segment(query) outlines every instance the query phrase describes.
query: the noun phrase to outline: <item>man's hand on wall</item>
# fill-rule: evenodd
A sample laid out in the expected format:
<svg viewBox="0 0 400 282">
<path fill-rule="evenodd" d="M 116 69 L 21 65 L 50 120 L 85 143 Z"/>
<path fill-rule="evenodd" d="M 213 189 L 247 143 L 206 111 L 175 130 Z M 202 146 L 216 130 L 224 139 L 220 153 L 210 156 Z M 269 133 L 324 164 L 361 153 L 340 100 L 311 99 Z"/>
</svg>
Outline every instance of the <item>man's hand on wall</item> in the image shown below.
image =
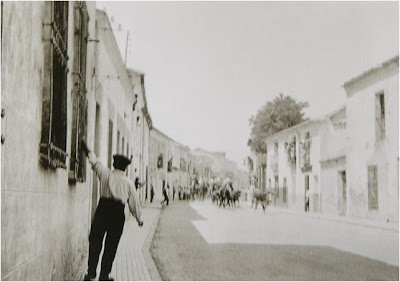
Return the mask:
<svg viewBox="0 0 400 282">
<path fill-rule="evenodd" d="M 90 150 L 87 145 L 86 140 L 82 140 L 81 143 L 82 141 L 82 148 L 86 155 L 87 156 L 89 154 Z"/>
</svg>

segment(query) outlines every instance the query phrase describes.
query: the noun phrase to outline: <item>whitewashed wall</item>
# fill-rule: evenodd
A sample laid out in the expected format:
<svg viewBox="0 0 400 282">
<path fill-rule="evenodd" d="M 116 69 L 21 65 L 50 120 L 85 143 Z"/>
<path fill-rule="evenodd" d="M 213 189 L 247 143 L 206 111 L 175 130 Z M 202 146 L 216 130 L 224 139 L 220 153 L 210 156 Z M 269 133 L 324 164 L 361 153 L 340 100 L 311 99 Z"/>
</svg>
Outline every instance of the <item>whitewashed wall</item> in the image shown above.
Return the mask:
<svg viewBox="0 0 400 282">
<path fill-rule="evenodd" d="M 5 111 L 5 115 L 2 119 L 2 132 L 6 138 L 2 148 L 2 170 L 1 231 L 1 280 L 73 280 L 80 269 L 87 251 L 87 239 L 90 223 L 90 176 L 84 183 L 68 184 L 68 170 L 59 168 L 55 170 L 45 169 L 39 164 L 39 147 L 41 132 L 43 77 L 44 61 L 44 51 L 42 37 L 45 2 L 4 2 L 2 9 L 3 35 L 2 48 L 2 107 Z M 68 75 L 67 98 L 67 153 L 70 153 L 72 102 L 71 91 L 72 87 L 71 70 Z M 94 45 L 88 44 L 87 76 L 87 98 L 94 99 L 92 78 L 90 74 L 94 64 Z M 68 43 L 68 58 L 74 58 L 73 39 L 73 3 L 69 2 Z M 90 19 L 89 24 L 89 35 L 94 35 L 95 11 L 95 2 L 88 2 L 87 6 Z M 72 59 L 68 60 L 68 69 L 73 70 Z M 88 124 L 94 124 L 90 116 Z"/>
</svg>

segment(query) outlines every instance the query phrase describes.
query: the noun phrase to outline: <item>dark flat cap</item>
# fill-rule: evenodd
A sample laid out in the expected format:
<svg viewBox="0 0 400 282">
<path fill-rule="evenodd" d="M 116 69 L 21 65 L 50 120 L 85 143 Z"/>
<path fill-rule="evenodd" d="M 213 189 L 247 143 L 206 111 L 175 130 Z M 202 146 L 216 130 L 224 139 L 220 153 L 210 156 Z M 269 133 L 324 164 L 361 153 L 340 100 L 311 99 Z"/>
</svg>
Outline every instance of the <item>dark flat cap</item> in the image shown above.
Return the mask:
<svg viewBox="0 0 400 282">
<path fill-rule="evenodd" d="M 127 166 L 131 163 L 131 159 L 125 156 L 125 155 L 120 154 L 117 154 L 113 155 L 113 157 L 114 163 L 118 163 L 119 164 L 125 168 Z"/>
</svg>

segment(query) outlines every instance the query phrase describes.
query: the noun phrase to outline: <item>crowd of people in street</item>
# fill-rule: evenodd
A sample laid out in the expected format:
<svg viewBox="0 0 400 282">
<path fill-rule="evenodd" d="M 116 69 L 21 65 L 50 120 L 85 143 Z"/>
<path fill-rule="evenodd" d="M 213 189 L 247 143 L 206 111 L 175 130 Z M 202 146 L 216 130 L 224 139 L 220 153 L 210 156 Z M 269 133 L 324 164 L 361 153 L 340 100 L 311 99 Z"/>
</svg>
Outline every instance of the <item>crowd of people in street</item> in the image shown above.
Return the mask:
<svg viewBox="0 0 400 282">
<path fill-rule="evenodd" d="M 163 198 L 161 202 L 161 206 L 168 206 L 171 197 L 173 201 L 177 200 L 182 201 L 202 201 L 209 200 L 221 207 L 229 206 L 233 207 L 239 205 L 239 200 L 242 194 L 242 190 L 238 189 L 234 189 L 232 180 L 228 178 L 222 181 L 219 177 L 206 179 L 201 177 L 194 176 L 189 186 L 172 186 L 172 192 L 169 183 L 166 182 L 162 190 L 162 194 Z M 154 188 L 152 184 L 150 186 L 150 201 L 153 202 L 154 194 Z"/>
</svg>

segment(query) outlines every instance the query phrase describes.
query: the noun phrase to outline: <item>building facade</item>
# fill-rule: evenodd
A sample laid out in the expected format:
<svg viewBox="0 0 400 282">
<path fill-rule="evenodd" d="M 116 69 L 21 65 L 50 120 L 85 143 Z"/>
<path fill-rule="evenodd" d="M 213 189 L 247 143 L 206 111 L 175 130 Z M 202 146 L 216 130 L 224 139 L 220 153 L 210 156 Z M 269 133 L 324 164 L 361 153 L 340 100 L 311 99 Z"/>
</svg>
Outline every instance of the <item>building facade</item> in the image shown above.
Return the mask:
<svg viewBox="0 0 400 282">
<path fill-rule="evenodd" d="M 155 193 L 155 200 L 162 200 L 163 198 L 162 191 L 163 187 L 169 187 L 169 197 L 171 201 L 174 197 L 173 192 L 175 187 L 175 198 L 176 200 L 178 188 L 190 187 L 191 180 L 193 175 L 193 157 L 190 149 L 186 146 L 172 139 L 156 128 L 152 127 L 150 134 L 149 174 L 149 183 L 153 186 Z"/>
<path fill-rule="evenodd" d="M 2 2 L 2 116 L 1 225 L 1 280 L 75 280 L 87 253 L 89 228 L 90 228 L 91 178 L 79 140 L 86 137 L 88 129 L 95 124 L 93 118 L 89 113 L 93 111 L 91 102 L 95 95 L 95 82 L 92 76 L 92 71 L 95 66 L 94 43 L 86 39 L 95 37 L 96 10 L 94 2 Z"/>
<path fill-rule="evenodd" d="M 161 132 L 157 129 L 153 127 L 153 128 L 150 132 L 150 143 L 149 166 L 149 184 L 153 187 L 154 191 L 154 201 L 160 201 L 163 199 L 162 190 L 166 185 L 167 179 L 167 168 L 168 158 L 170 154 L 168 146 L 168 137 Z"/>
<path fill-rule="evenodd" d="M 142 203 L 148 198 L 150 186 L 148 185 L 149 165 L 149 149 L 150 131 L 152 127 L 152 121 L 147 106 L 147 102 L 145 90 L 145 74 L 137 70 L 127 69 L 136 100 L 136 102 L 133 107 L 132 133 L 133 147 L 133 171 L 134 179 L 138 178 L 141 185 L 139 192 L 139 198 Z"/>
<path fill-rule="evenodd" d="M 308 211 L 316 212 L 321 210 L 321 188 L 319 184 L 321 169 L 320 163 L 321 145 L 320 129 L 323 123 L 324 119 L 316 119 L 308 121 L 302 123 L 274 134 L 266 139 L 267 153 L 266 184 L 270 199 L 274 205 L 285 207 L 296 210 L 306 210 L 306 197 L 308 196 L 309 200 Z"/>
<path fill-rule="evenodd" d="M 366 72 L 348 81 L 343 85 L 347 95 L 346 104 L 347 127 L 346 142 L 346 150 L 348 198 L 347 212 L 350 216 L 366 218 L 387 222 L 398 222 L 399 176 L 399 77 L 399 62 L 397 56 Z"/>
<path fill-rule="evenodd" d="M 200 178 L 207 180 L 211 178 L 218 178 L 222 180 L 229 178 L 232 182 L 234 189 L 243 189 L 247 188 L 249 176 L 248 172 L 243 168 L 238 167 L 236 163 L 228 159 L 225 152 L 212 152 L 199 148 L 192 151 L 193 169 L 193 174 Z"/>
<path fill-rule="evenodd" d="M 96 78 L 95 99 L 91 108 L 90 116 L 94 118 L 95 124 L 89 132 L 88 143 L 102 162 L 110 168 L 113 168 L 113 155 L 118 153 L 133 156 L 137 150 L 134 146 L 134 138 L 135 134 L 134 129 L 136 115 L 133 106 L 136 102 L 136 98 L 130 82 L 129 75 L 124 65 L 123 59 L 121 55 L 108 17 L 104 11 L 97 10 L 96 15 L 96 65 L 94 76 Z M 93 216 L 99 197 L 99 182 L 95 174 L 91 173 L 93 182 L 92 195 L 92 206 L 91 211 Z M 127 167 L 127 175 L 134 181 L 135 173 L 133 164 Z"/>
<path fill-rule="evenodd" d="M 272 204 L 293 209 L 321 213 L 336 216 L 343 216 L 380 221 L 390 223 L 398 223 L 399 193 L 399 123 L 399 112 L 398 107 L 399 99 L 398 56 L 348 81 L 344 85 L 347 95 L 345 106 L 322 118 L 307 121 L 293 127 L 286 129 L 266 138 L 267 152 L 267 167 L 266 172 L 267 186 Z"/>
<path fill-rule="evenodd" d="M 321 168 L 321 212 L 325 214 L 345 216 L 347 213 L 347 199 L 346 168 L 346 154 L 345 150 L 346 134 L 346 108 L 344 106 L 327 117 L 325 124 L 320 130 L 321 140 L 321 154 L 320 158 Z"/>
</svg>

